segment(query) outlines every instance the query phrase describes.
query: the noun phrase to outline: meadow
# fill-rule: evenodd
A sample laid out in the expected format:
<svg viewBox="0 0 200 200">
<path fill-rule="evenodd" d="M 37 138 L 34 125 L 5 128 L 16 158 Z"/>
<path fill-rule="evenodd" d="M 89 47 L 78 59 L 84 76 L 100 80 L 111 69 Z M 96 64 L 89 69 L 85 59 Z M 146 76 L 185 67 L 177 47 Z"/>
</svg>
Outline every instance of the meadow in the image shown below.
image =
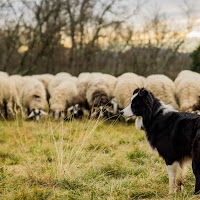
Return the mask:
<svg viewBox="0 0 200 200">
<path fill-rule="evenodd" d="M 113 120 L 105 121 L 97 119 L 85 119 L 81 120 L 74 120 L 66 122 L 55 122 L 49 119 L 45 119 L 39 122 L 18 120 L 14 121 L 0 121 L 0 199 L 79 199 L 83 200 L 94 199 L 110 199 L 108 200 L 120 199 L 199 199 L 199 197 L 193 195 L 194 189 L 195 179 L 190 166 L 186 175 L 183 192 L 172 195 L 168 195 L 168 175 L 164 161 L 157 154 L 150 151 L 146 141 L 144 132 L 136 130 L 134 124 L 130 123 L 126 126 L 123 121 L 117 121 Z"/>
</svg>

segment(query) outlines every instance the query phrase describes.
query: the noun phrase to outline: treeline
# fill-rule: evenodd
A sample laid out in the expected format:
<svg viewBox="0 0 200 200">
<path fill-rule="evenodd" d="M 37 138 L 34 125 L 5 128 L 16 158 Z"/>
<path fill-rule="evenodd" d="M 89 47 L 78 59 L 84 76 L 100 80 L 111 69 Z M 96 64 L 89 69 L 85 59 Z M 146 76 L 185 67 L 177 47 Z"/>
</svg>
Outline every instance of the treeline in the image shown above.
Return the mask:
<svg viewBox="0 0 200 200">
<path fill-rule="evenodd" d="M 144 76 L 154 73 L 162 73 L 174 78 L 179 71 L 190 68 L 191 60 L 188 55 L 179 52 L 185 42 L 187 33 L 192 29 L 191 7 L 184 1 L 185 10 L 183 14 L 187 14 L 188 19 L 186 24 L 179 26 L 174 22 L 173 25 L 169 23 L 165 15 L 161 12 L 159 7 L 153 6 L 151 16 L 140 22 L 142 26 L 138 28 L 136 18 L 145 5 L 141 1 L 99 0 L 41 0 L 37 1 L 15 0 L 1 0 L 0 3 L 0 61 L 0 70 L 6 71 L 10 74 L 23 74 L 50 73 L 54 74 L 60 71 L 67 71 L 75 76 L 84 71 L 99 71 L 109 73 L 115 75 L 119 75 L 127 71 L 131 71 Z"/>
</svg>

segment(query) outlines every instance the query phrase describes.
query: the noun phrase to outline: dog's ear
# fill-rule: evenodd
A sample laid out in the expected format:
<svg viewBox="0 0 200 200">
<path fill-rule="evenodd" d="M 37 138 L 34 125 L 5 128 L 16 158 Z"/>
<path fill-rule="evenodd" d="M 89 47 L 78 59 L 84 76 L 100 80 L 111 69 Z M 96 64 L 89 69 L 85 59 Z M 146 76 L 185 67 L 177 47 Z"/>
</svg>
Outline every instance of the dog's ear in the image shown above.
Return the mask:
<svg viewBox="0 0 200 200">
<path fill-rule="evenodd" d="M 147 96 L 148 91 L 143 88 L 139 90 L 139 96 L 143 97 Z"/>
</svg>

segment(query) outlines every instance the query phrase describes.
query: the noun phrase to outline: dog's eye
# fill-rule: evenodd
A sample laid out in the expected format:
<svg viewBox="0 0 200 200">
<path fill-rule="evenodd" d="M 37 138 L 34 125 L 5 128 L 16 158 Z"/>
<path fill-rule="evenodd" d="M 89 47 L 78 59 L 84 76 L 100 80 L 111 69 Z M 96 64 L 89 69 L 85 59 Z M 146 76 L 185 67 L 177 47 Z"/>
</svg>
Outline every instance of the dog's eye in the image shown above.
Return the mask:
<svg viewBox="0 0 200 200">
<path fill-rule="evenodd" d="M 133 95 L 137 93 L 138 93 L 139 89 L 136 89 L 133 93 Z"/>
</svg>

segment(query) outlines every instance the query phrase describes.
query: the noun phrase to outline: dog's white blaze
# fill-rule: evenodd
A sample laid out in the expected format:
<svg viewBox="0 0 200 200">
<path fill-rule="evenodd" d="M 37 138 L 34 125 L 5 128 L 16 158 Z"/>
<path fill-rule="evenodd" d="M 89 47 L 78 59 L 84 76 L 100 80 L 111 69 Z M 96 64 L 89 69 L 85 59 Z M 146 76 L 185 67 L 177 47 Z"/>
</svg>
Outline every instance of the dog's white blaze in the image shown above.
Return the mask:
<svg viewBox="0 0 200 200">
<path fill-rule="evenodd" d="M 180 166 L 180 164 L 176 161 L 171 165 L 167 165 L 167 169 L 169 178 L 169 192 L 170 194 L 175 193 L 178 188 L 177 186 L 178 181 L 181 181 L 183 173 L 183 171 Z"/>
<path fill-rule="evenodd" d="M 133 116 L 133 114 L 131 108 L 131 103 L 134 98 L 139 94 L 138 93 L 134 94 L 131 98 L 131 101 L 129 105 L 121 111 L 123 111 L 123 116 L 125 117 L 129 117 Z"/>
<path fill-rule="evenodd" d="M 131 104 L 128 105 L 130 106 L 128 106 L 122 110 L 123 112 L 123 116 L 125 117 L 129 117 L 133 116 L 133 114 L 131 108 Z"/>
<path fill-rule="evenodd" d="M 134 94 L 131 98 L 131 101 L 139 94 L 138 93 Z"/>
<path fill-rule="evenodd" d="M 140 115 L 139 117 L 137 117 L 135 121 L 135 125 L 136 129 L 137 129 L 141 130 L 144 126 L 143 123 L 143 119 Z"/>
</svg>

